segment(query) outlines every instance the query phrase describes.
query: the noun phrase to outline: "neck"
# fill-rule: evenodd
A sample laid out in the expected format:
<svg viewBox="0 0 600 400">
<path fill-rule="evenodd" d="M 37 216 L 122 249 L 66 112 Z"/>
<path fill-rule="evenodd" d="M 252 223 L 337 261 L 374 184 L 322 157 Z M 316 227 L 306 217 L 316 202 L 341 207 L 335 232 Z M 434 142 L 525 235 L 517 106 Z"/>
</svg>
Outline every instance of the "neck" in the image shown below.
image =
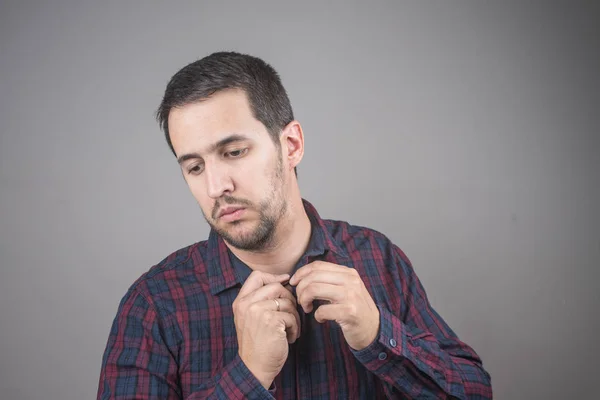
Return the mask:
<svg viewBox="0 0 600 400">
<path fill-rule="evenodd" d="M 279 222 L 272 243 L 264 249 L 259 251 L 248 251 L 239 249 L 232 246 L 226 242 L 227 246 L 238 258 L 252 269 L 275 274 L 291 273 L 294 267 L 307 248 L 310 240 L 311 232 L 311 225 L 299 195 L 295 201 L 288 203 L 288 210 Z"/>
</svg>

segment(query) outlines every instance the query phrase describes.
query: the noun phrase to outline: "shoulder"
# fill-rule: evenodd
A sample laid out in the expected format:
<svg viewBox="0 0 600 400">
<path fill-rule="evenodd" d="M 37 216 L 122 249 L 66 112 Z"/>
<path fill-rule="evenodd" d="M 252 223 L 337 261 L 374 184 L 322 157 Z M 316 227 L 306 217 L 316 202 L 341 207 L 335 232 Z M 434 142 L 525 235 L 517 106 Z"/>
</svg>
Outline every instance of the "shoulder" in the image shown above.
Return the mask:
<svg viewBox="0 0 600 400">
<path fill-rule="evenodd" d="M 174 251 L 144 273 L 130 285 L 125 297 L 140 296 L 147 302 L 154 307 L 169 311 L 175 299 L 186 293 L 197 289 L 199 285 L 208 291 L 207 266 L 207 241 L 201 241 Z"/>
<path fill-rule="evenodd" d="M 329 219 L 323 219 L 323 224 L 332 238 L 338 245 L 349 253 L 356 251 L 362 251 L 371 253 L 385 261 L 393 259 L 410 264 L 409 260 L 405 253 L 385 234 L 377 230 L 367 227 L 359 225 L 355 225 L 345 221 Z"/>
</svg>

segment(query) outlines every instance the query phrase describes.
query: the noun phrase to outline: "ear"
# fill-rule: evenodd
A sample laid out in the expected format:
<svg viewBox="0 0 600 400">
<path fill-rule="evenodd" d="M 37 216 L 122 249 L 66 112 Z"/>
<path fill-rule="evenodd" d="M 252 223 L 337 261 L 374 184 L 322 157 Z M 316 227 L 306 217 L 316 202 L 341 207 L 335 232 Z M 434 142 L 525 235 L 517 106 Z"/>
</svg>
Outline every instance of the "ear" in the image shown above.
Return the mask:
<svg viewBox="0 0 600 400">
<path fill-rule="evenodd" d="M 303 157 L 304 151 L 304 138 L 302 128 L 298 121 L 294 120 L 287 125 L 282 131 L 280 138 L 281 143 L 288 169 L 292 170 L 299 164 Z"/>
</svg>

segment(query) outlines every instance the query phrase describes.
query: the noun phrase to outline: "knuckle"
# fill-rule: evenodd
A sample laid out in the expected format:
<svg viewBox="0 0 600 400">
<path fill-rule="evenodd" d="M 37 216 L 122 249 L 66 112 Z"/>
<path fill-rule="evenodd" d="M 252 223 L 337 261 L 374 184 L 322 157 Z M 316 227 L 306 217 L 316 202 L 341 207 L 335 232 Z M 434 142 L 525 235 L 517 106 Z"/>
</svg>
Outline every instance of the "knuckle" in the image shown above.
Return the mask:
<svg viewBox="0 0 600 400">
<path fill-rule="evenodd" d="M 240 310 L 243 306 L 243 300 L 236 299 L 233 303 L 232 308 L 233 308 L 233 312 L 236 313 L 240 311 Z"/>
<path fill-rule="evenodd" d="M 253 281 L 262 278 L 263 273 L 262 271 L 254 270 L 248 277 L 246 281 L 246 282 L 251 281 Z"/>
<path fill-rule="evenodd" d="M 296 287 L 296 292 L 297 294 L 301 293 L 304 289 L 306 285 L 307 281 L 303 280 L 301 281 L 300 281 Z"/>
<path fill-rule="evenodd" d="M 250 314 L 255 314 L 260 313 L 260 306 L 257 304 L 259 303 L 252 303 L 246 308 L 246 312 Z"/>
<path fill-rule="evenodd" d="M 353 303 L 351 303 L 347 305 L 347 307 L 346 311 L 349 316 L 354 318 L 357 314 L 357 308 L 355 304 Z"/>
<path fill-rule="evenodd" d="M 282 306 L 284 306 L 288 309 L 293 310 L 294 308 L 294 300 L 292 299 L 283 299 L 282 298 L 283 302 Z"/>
<path fill-rule="evenodd" d="M 297 304 L 303 304 L 304 293 L 301 293 L 300 295 L 299 293 L 296 300 Z"/>
<path fill-rule="evenodd" d="M 281 311 L 286 311 L 289 307 L 288 308 L 289 303 L 288 299 L 281 298 L 277 298 L 278 304 L 279 302 L 280 310 Z"/>
<path fill-rule="evenodd" d="M 262 274 L 262 272 L 258 270 L 255 270 L 250 273 L 249 277 L 258 276 Z"/>
<path fill-rule="evenodd" d="M 309 298 L 313 296 L 314 294 L 315 288 L 314 290 L 314 285 L 309 285 L 304 288 L 302 295 L 303 298 Z"/>
<path fill-rule="evenodd" d="M 282 298 L 290 300 L 293 300 L 294 298 L 293 294 L 288 290 L 284 287 L 282 286 L 278 293 L 280 296 Z"/>
<path fill-rule="evenodd" d="M 274 314 L 273 312 L 266 312 L 262 314 L 263 322 L 266 326 L 273 327 L 277 326 L 277 319 Z"/>
<path fill-rule="evenodd" d="M 279 282 L 275 282 L 271 285 L 273 285 L 274 289 L 277 293 L 282 293 L 282 294 L 286 292 L 288 290 Z"/>
</svg>

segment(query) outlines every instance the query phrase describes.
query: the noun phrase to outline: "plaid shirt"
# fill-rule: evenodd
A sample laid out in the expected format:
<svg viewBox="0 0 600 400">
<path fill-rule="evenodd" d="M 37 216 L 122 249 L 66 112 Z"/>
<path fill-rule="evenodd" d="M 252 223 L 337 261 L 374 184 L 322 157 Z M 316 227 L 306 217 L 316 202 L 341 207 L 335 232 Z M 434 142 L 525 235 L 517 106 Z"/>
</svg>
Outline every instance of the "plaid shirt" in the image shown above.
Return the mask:
<svg viewBox="0 0 600 400">
<path fill-rule="evenodd" d="M 317 259 L 356 268 L 380 311 L 380 329 L 378 338 L 365 349 L 356 352 L 348 346 L 338 325 L 331 321 L 321 324 L 299 307 L 302 335 L 290 348 L 288 360 L 268 391 L 251 373 L 239 357 L 232 304 L 251 270 L 231 253 L 219 236 L 211 231 L 208 241 L 199 242 L 173 253 L 138 279 L 122 299 L 112 326 L 103 358 L 97 399 L 367 399 L 380 398 L 403 399 L 488 399 L 492 398 L 490 378 L 474 350 L 461 341 L 430 305 L 423 287 L 404 253 L 380 233 L 343 222 L 321 219 L 311 204 L 303 201 L 313 229 L 309 245 L 293 271 Z"/>
</svg>

